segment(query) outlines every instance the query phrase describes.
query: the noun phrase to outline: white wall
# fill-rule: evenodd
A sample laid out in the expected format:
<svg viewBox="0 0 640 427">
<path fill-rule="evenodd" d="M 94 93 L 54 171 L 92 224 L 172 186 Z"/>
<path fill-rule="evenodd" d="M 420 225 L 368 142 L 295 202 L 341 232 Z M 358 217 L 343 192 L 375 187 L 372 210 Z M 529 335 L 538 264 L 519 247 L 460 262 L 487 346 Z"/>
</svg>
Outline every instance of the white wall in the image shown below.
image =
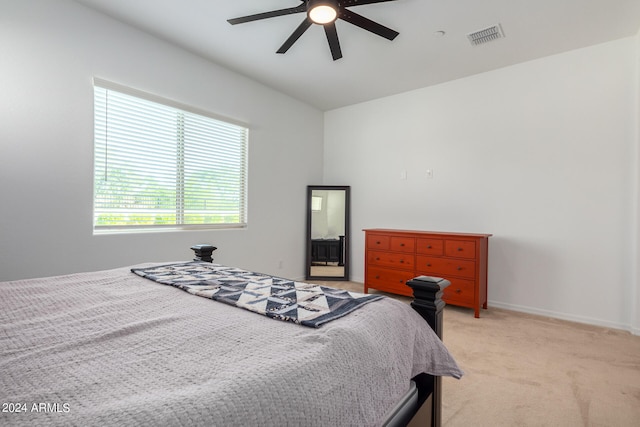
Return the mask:
<svg viewBox="0 0 640 427">
<path fill-rule="evenodd" d="M 451 82 L 325 113 L 325 184 L 352 185 L 353 279 L 363 281 L 363 228 L 373 227 L 493 233 L 489 246 L 489 304 L 493 305 L 629 330 L 633 318 L 631 296 L 636 294 L 634 239 L 637 163 L 636 154 L 638 120 L 635 108 L 637 101 L 636 38 L 629 38 L 542 59 Z M 433 169 L 433 179 L 427 179 L 425 169 Z M 407 180 L 399 179 L 406 170 Z"/>
<path fill-rule="evenodd" d="M 0 281 L 122 266 L 145 261 L 168 261 L 190 259 L 193 255 L 190 245 L 209 242 L 220 248 L 213 254 L 216 261 L 289 277 L 302 277 L 304 270 L 305 208 L 306 184 L 321 184 L 322 170 L 315 159 L 322 156 L 323 124 L 322 112 L 68 0 L 0 0 Z M 250 127 L 249 169 L 249 226 L 248 230 L 92 236 L 93 154 L 93 75 L 248 123 Z M 278 269 L 280 259 L 284 261 L 282 269 Z"/>
</svg>

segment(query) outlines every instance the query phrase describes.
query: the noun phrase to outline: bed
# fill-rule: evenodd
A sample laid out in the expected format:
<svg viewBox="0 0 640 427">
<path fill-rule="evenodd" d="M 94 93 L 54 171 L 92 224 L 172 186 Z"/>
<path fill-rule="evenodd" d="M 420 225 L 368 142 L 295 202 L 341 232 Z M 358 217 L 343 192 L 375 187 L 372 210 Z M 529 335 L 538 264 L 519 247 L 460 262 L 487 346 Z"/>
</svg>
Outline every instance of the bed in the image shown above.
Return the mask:
<svg viewBox="0 0 640 427">
<path fill-rule="evenodd" d="M 339 316 L 311 326 L 287 315 L 270 316 L 209 298 L 214 293 L 211 280 L 200 294 L 184 287 L 153 280 L 147 272 L 167 267 L 167 263 L 153 263 L 95 272 L 0 283 L 0 426 L 114 425 L 275 426 L 406 425 L 413 418 L 426 417 L 431 425 L 440 425 L 440 376 L 461 377 L 462 372 L 437 335 L 442 326 L 441 288 L 447 284 L 445 280 L 421 277 L 410 282 L 417 296 L 411 306 L 387 297 L 367 301 Z M 168 263 L 172 266 L 192 264 L 199 268 L 237 270 L 259 278 L 255 281 L 268 281 L 270 276 L 199 261 L 191 263 Z M 327 298 L 333 298 L 332 290 L 327 289 Z"/>
</svg>

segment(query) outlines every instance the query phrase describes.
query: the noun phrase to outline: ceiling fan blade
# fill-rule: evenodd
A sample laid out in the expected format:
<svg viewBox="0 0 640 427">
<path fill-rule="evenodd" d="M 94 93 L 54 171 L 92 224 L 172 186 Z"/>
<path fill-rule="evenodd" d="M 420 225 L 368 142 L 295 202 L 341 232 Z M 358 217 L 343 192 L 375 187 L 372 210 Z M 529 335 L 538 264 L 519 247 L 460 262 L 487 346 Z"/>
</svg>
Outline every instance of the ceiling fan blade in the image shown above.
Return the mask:
<svg viewBox="0 0 640 427">
<path fill-rule="evenodd" d="M 335 24 L 333 21 L 332 23 L 324 25 L 325 32 L 329 45 L 332 55 L 334 61 L 338 59 L 342 58 L 342 54 L 340 45 Z"/>
<path fill-rule="evenodd" d="M 353 12 L 343 8 L 339 17 L 339 18 L 359 27 L 385 38 L 389 40 L 394 40 L 399 34 L 398 32 Z"/>
<path fill-rule="evenodd" d="M 343 7 L 349 7 L 362 5 L 376 3 L 393 1 L 397 1 L 395 0 L 344 0 L 340 2 Z"/>
<path fill-rule="evenodd" d="M 226 20 L 231 24 L 234 25 L 242 23 L 250 22 L 274 17 L 281 16 L 303 12 L 306 12 L 306 3 L 304 0 L 301 5 L 296 7 L 289 8 L 271 11 L 237 18 L 230 19 Z"/>
<path fill-rule="evenodd" d="M 313 23 L 307 17 L 299 26 L 284 43 L 278 50 L 276 53 L 285 54 L 289 49 Z"/>
</svg>

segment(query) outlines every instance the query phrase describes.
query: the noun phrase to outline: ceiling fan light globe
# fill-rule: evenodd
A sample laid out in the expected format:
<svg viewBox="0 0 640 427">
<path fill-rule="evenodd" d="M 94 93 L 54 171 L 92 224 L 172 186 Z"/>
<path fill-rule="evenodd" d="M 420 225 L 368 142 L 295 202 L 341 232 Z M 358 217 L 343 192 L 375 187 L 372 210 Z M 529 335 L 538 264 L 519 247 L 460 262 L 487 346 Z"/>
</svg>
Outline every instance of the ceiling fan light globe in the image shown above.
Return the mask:
<svg viewBox="0 0 640 427">
<path fill-rule="evenodd" d="M 338 8 L 336 2 L 328 1 L 310 1 L 309 4 L 307 14 L 310 20 L 315 23 L 322 25 L 327 24 L 333 22 L 337 19 L 338 15 Z"/>
</svg>

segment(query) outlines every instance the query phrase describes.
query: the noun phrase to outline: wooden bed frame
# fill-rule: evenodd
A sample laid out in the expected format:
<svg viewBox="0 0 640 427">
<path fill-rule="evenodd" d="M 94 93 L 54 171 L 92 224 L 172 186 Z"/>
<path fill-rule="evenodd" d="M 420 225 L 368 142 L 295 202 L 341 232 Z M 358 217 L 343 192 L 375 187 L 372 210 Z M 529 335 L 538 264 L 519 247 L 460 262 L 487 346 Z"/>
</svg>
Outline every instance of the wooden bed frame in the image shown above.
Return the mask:
<svg viewBox="0 0 640 427">
<path fill-rule="evenodd" d="M 413 289 L 414 299 L 410 305 L 424 318 L 440 339 L 442 339 L 443 323 L 443 310 L 446 304 L 442 299 L 443 290 L 450 285 L 449 281 L 442 278 L 426 276 L 419 276 L 405 283 Z M 408 412 L 406 419 L 401 423 L 411 427 L 424 426 L 441 427 L 442 378 L 423 373 L 413 378 L 418 390 L 418 399 L 417 406 Z M 190 247 L 196 254 L 194 261 L 213 262 L 212 254 L 217 248 L 211 245 L 201 244 Z"/>
</svg>

